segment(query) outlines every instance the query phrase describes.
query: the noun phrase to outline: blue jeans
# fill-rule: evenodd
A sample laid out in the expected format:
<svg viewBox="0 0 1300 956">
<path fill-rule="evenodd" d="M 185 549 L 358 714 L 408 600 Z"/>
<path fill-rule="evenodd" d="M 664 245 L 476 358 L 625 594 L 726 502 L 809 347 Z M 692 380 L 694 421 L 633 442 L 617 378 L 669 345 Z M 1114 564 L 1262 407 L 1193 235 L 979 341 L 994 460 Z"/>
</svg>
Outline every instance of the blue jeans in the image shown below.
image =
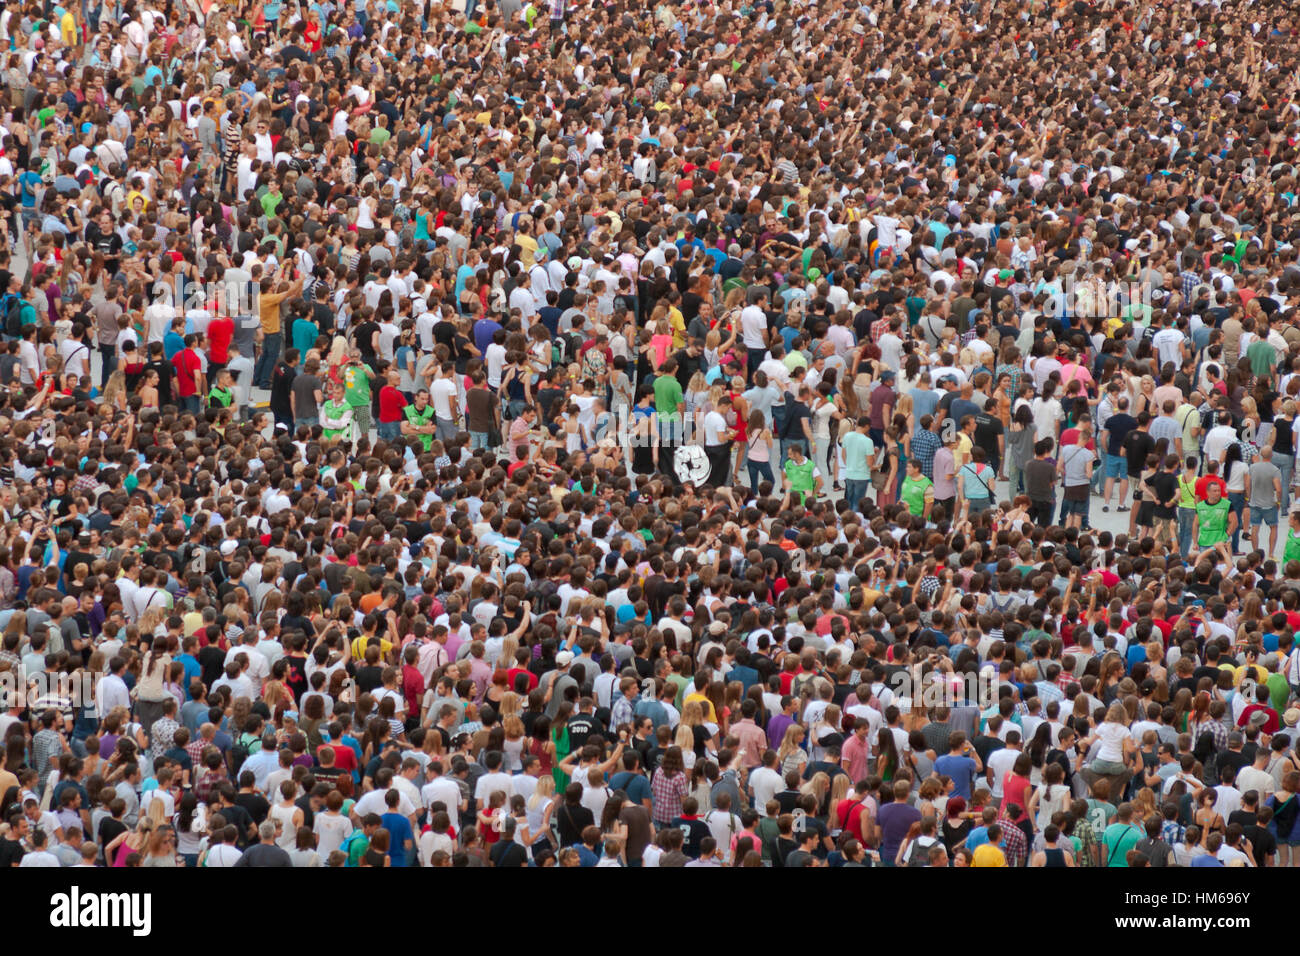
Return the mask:
<svg viewBox="0 0 1300 956">
<path fill-rule="evenodd" d="M 788 456 L 788 450 L 793 447 L 797 447 L 801 448 L 806 456 L 808 455 L 808 445 L 806 439 L 802 438 L 796 438 L 784 439 L 780 439 L 780 453 L 782 463 Z"/>
<path fill-rule="evenodd" d="M 851 479 L 845 478 L 845 499 L 856 511 L 861 500 L 867 496 L 870 485 L 870 479 Z"/>
<path fill-rule="evenodd" d="M 747 459 L 746 465 L 749 477 L 749 487 L 756 490 L 761 480 L 768 480 L 775 488 L 776 483 L 769 461 L 757 462 Z"/>
<path fill-rule="evenodd" d="M 117 366 L 117 354 L 115 345 L 105 345 L 101 344 L 98 346 L 101 359 L 100 388 L 102 389 Z"/>
<path fill-rule="evenodd" d="M 254 387 L 261 388 L 269 388 L 272 373 L 279 359 L 283 340 L 283 333 L 265 334 L 262 346 L 262 350 L 258 357 L 254 371 Z"/>
<path fill-rule="evenodd" d="M 478 432 L 469 430 L 471 452 L 483 449 L 490 449 L 487 432 Z"/>
<path fill-rule="evenodd" d="M 1238 550 L 1243 516 L 1245 508 L 1245 494 L 1241 492 L 1229 492 L 1228 497 L 1231 508 L 1231 512 L 1237 515 L 1237 527 L 1232 536 L 1231 546 L 1234 553 Z"/>
<path fill-rule="evenodd" d="M 401 421 L 394 422 L 379 422 L 377 425 L 377 434 L 380 439 L 387 442 L 392 442 L 401 438 Z"/>
<path fill-rule="evenodd" d="M 1290 488 L 1295 465 L 1295 457 L 1291 455 L 1285 455 L 1274 453 L 1271 460 L 1281 473 L 1280 477 L 1282 489 L 1279 505 L 1283 521 L 1289 515 L 1290 495 Z"/>
<path fill-rule="evenodd" d="M 1192 544 L 1192 534 L 1193 526 L 1196 516 L 1196 510 L 1192 508 L 1179 507 L 1177 512 L 1178 528 L 1178 541 L 1179 553 L 1186 559 L 1191 552 Z"/>
<path fill-rule="evenodd" d="M 201 411 L 201 403 L 198 394 L 178 398 L 179 407 L 182 411 L 191 413 L 197 416 Z"/>
</svg>

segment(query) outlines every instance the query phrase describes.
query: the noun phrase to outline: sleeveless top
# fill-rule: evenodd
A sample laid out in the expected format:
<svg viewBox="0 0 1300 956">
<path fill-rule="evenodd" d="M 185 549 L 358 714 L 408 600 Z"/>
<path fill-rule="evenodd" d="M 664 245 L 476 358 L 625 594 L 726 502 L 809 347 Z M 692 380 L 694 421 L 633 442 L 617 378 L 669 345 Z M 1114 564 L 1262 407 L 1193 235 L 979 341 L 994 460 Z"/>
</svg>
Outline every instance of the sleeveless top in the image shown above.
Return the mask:
<svg viewBox="0 0 1300 956">
<path fill-rule="evenodd" d="M 512 773 L 519 772 L 522 768 L 521 758 L 524 740 L 522 737 L 516 740 L 504 739 L 503 748 L 506 761 L 505 771 Z"/>
<path fill-rule="evenodd" d="M 299 808 L 295 806 L 284 807 L 276 803 L 270 808 L 269 817 L 274 821 L 280 822 L 282 826 L 281 832 L 276 839 L 277 845 L 286 850 L 296 849 L 296 841 L 297 831 L 292 821 L 295 813 Z"/>
<path fill-rule="evenodd" d="M 1044 849 L 1045 857 L 1044 867 L 1065 867 L 1064 850 L 1057 848 L 1053 849 Z"/>
<path fill-rule="evenodd" d="M 545 747 L 546 742 L 540 739 L 534 738 L 529 748 L 529 753 L 539 759 L 541 771 L 544 773 L 550 772 L 552 768 L 552 756 L 546 752 Z"/>
</svg>

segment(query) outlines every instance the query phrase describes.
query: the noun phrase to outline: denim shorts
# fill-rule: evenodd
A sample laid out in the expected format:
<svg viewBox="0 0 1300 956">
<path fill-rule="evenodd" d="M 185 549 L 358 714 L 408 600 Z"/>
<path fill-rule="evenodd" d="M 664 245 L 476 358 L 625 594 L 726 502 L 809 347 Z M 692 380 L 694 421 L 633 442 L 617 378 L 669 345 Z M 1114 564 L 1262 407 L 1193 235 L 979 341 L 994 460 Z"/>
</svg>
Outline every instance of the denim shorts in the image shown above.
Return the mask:
<svg viewBox="0 0 1300 956">
<path fill-rule="evenodd" d="M 1279 508 L 1276 506 L 1267 509 L 1261 508 L 1250 508 L 1250 521 L 1252 527 L 1257 527 L 1261 525 L 1266 525 L 1272 527 L 1277 527 L 1279 523 Z"/>
<path fill-rule="evenodd" d="M 1062 516 L 1075 515 L 1079 515 L 1083 517 L 1088 517 L 1090 501 L 1087 497 L 1081 500 L 1071 500 L 1065 497 L 1062 502 Z"/>
<path fill-rule="evenodd" d="M 1106 452 L 1105 457 L 1105 477 L 1109 479 L 1114 479 L 1121 480 L 1126 477 L 1127 463 L 1125 456 L 1112 455 Z"/>
</svg>

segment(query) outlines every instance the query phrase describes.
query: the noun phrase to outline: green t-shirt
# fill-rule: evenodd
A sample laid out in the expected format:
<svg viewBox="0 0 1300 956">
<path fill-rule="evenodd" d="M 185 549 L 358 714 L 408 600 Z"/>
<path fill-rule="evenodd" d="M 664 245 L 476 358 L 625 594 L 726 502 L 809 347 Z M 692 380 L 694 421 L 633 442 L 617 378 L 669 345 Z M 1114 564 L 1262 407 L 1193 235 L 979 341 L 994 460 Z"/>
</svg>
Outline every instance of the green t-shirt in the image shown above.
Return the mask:
<svg viewBox="0 0 1300 956">
<path fill-rule="evenodd" d="M 1277 354 L 1273 346 L 1263 339 L 1255 339 L 1246 350 L 1246 356 L 1250 362 L 1252 373 L 1257 377 L 1266 377 L 1270 375 L 1277 362 Z"/>
<path fill-rule="evenodd" d="M 1102 843 L 1106 850 L 1108 867 L 1127 867 L 1127 852 L 1135 846 L 1145 835 L 1143 830 L 1134 824 L 1117 822 L 1107 827 L 1103 834 Z"/>
<path fill-rule="evenodd" d="M 926 493 L 934 483 L 923 475 L 916 478 L 909 476 L 904 480 L 901 490 L 901 499 L 907 504 L 910 514 L 919 516 L 924 514 Z"/>
<path fill-rule="evenodd" d="M 1288 529 L 1287 538 L 1284 551 L 1284 562 L 1289 562 L 1293 560 L 1300 560 L 1300 537 L 1294 530 Z"/>
<path fill-rule="evenodd" d="M 352 407 L 362 407 L 370 405 L 372 400 L 370 384 L 370 380 L 365 368 L 358 364 L 354 364 L 346 367 L 343 374 L 345 389 L 345 402 Z"/>
<path fill-rule="evenodd" d="M 653 384 L 655 405 L 659 422 L 681 421 L 681 416 L 678 410 L 678 405 L 684 402 L 682 388 L 674 375 L 664 375 L 656 376 Z"/>
<path fill-rule="evenodd" d="M 1214 504 L 1204 501 L 1198 502 L 1196 507 L 1199 524 L 1198 546 L 1203 548 L 1212 546 L 1227 540 L 1227 527 L 1231 506 L 1226 498 L 1221 498 Z"/>
<path fill-rule="evenodd" d="M 857 431 L 851 431 L 845 435 L 841 442 L 844 450 L 846 464 L 845 479 L 859 481 L 870 479 L 870 463 L 875 454 L 874 444 L 869 436 Z"/>
<path fill-rule="evenodd" d="M 283 199 L 283 194 L 268 191 L 260 197 L 260 204 L 266 218 L 275 218 L 277 210 Z"/>
</svg>

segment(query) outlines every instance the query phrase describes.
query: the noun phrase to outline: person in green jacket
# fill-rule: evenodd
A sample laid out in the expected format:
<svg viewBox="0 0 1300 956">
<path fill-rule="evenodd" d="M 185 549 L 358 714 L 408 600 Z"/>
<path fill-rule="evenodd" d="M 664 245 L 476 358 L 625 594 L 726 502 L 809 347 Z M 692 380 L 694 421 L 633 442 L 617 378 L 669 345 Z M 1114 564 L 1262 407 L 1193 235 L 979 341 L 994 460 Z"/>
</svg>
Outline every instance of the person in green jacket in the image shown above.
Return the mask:
<svg viewBox="0 0 1300 956">
<path fill-rule="evenodd" d="M 788 450 L 788 456 L 783 466 L 785 496 L 781 506 L 782 510 L 788 508 L 793 498 L 797 495 L 799 504 L 806 504 L 810 496 L 815 497 L 822 493 L 823 479 L 814 462 L 805 455 L 801 446 L 793 443 Z"/>
<path fill-rule="evenodd" d="M 217 375 L 217 380 L 209 393 L 208 400 L 210 406 L 219 407 L 230 407 L 234 400 L 233 379 L 231 373 L 225 369 L 221 369 Z"/>
<path fill-rule="evenodd" d="M 1300 560 L 1300 511 L 1292 511 L 1289 517 L 1289 525 L 1287 537 L 1284 549 L 1283 560 L 1284 565 L 1294 560 Z"/>
<path fill-rule="evenodd" d="M 345 387 L 340 383 L 334 383 L 331 387 L 330 396 L 321 408 L 322 439 L 327 443 L 337 441 L 350 445 L 355 439 L 355 430 L 354 409 L 345 399 Z"/>
<path fill-rule="evenodd" d="M 414 435 L 420 439 L 425 451 L 429 451 L 436 436 L 436 426 L 434 409 L 429 403 L 429 393 L 427 389 L 421 389 L 415 393 L 413 404 L 406 405 L 403 409 L 405 419 L 401 424 L 402 435 Z"/>
<path fill-rule="evenodd" d="M 1233 562 L 1229 543 L 1237 521 L 1237 517 L 1226 498 L 1222 497 L 1221 486 L 1216 482 L 1206 485 L 1206 499 L 1197 503 L 1193 531 L 1196 547 L 1200 549 L 1193 564 L 1199 563 L 1202 558 L 1211 552 L 1216 552 L 1227 565 Z"/>
<path fill-rule="evenodd" d="M 934 502 L 933 482 L 922 473 L 920 463 L 914 459 L 907 462 L 907 473 L 901 489 L 900 496 L 912 515 L 925 517 L 928 521 Z"/>
</svg>

